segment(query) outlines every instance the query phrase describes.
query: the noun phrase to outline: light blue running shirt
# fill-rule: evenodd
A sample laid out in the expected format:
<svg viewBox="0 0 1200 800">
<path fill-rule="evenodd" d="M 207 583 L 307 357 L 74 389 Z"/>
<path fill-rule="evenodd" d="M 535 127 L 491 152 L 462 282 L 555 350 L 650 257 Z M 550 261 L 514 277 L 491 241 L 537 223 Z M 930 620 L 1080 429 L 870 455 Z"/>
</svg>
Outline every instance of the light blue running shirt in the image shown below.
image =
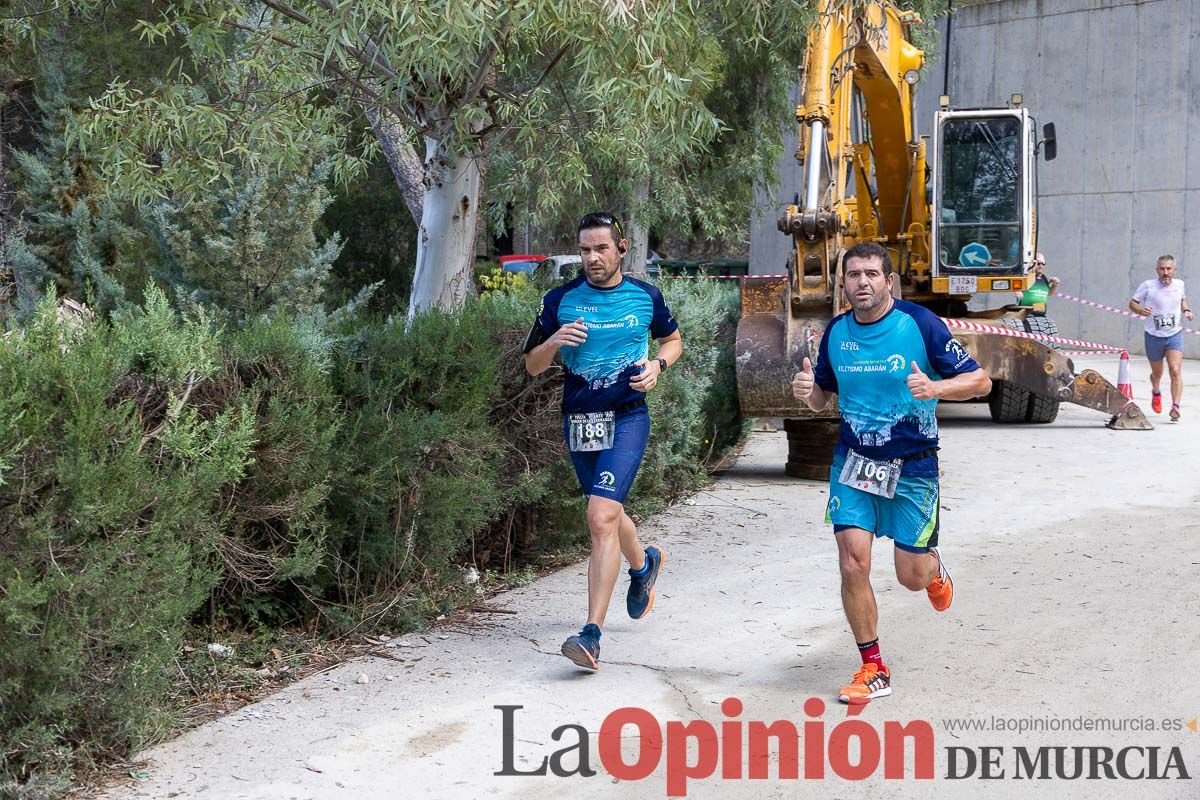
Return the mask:
<svg viewBox="0 0 1200 800">
<path fill-rule="evenodd" d="M 629 382 L 641 369 L 634 364 L 647 357 L 650 338 L 661 339 L 679 328 L 658 288 L 648 283 L 625 276 L 620 284 L 612 287 L 595 287 L 582 275 L 548 292 L 525 345 L 526 353 L 548 338 L 563 325 L 581 319 L 587 330 L 587 341 L 576 347 L 564 347 L 559 351 L 565 368 L 563 406 L 565 414 L 616 410 L 644 400 L 647 394 L 631 388 Z"/>
<path fill-rule="evenodd" d="M 906 385 L 913 361 L 934 381 L 977 370 L 979 366 L 959 341 L 953 338 L 944 322 L 926 308 L 898 299 L 891 310 L 879 320 L 866 324 L 855 321 L 852 311 L 835 317 L 823 334 L 814 371 L 815 382 L 823 391 L 837 393 L 842 419 L 837 453 L 844 455 L 849 448 L 876 460 L 903 459 L 937 447 L 938 437 L 935 400 L 915 400 Z M 936 456 L 906 461 L 901 474 L 937 477 Z"/>
</svg>

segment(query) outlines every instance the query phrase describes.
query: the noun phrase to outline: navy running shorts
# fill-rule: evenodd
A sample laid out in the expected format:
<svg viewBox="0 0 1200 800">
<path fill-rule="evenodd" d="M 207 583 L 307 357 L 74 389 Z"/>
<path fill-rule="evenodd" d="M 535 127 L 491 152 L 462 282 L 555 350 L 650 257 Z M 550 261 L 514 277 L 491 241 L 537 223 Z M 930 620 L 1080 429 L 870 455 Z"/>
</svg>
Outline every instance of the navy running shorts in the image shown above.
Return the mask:
<svg viewBox="0 0 1200 800">
<path fill-rule="evenodd" d="M 647 406 L 643 404 L 634 408 L 619 412 L 614 416 L 615 428 L 613 445 L 610 449 L 590 452 L 569 452 L 582 490 L 585 496 L 605 497 L 623 504 L 635 478 L 645 451 L 650 431 L 650 419 Z M 568 422 L 564 415 L 563 427 L 564 439 L 568 439 Z"/>
</svg>

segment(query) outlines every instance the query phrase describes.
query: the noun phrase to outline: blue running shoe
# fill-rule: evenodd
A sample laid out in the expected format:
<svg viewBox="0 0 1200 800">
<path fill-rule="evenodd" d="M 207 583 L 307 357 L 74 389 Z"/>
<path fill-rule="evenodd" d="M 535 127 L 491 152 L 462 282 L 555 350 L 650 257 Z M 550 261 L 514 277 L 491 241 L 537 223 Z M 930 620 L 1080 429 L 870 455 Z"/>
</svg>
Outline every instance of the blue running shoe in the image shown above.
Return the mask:
<svg viewBox="0 0 1200 800">
<path fill-rule="evenodd" d="M 631 581 L 627 596 L 627 610 L 630 617 L 634 619 L 641 619 L 649 613 L 654 603 L 655 597 L 654 587 L 660 570 L 665 562 L 666 554 L 662 547 L 658 545 L 651 545 L 645 549 L 645 572 L 640 576 L 630 569 Z"/>
<path fill-rule="evenodd" d="M 594 624 L 588 623 L 579 634 L 568 637 L 561 646 L 561 653 L 580 668 L 596 671 L 599 666 L 598 662 L 600 651 L 599 641 L 601 634 L 600 629 Z"/>
</svg>

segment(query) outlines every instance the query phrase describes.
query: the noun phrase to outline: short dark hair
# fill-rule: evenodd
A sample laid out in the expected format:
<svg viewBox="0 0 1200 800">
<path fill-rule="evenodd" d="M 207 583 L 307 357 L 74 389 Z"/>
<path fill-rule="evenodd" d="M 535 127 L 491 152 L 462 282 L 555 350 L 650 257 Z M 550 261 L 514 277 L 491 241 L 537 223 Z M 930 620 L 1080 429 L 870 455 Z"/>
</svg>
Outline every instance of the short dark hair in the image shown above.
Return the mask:
<svg viewBox="0 0 1200 800">
<path fill-rule="evenodd" d="M 1175 257 L 1170 254 L 1165 254 L 1158 257 L 1156 264 L 1166 261 L 1173 263 L 1175 263 Z"/>
<path fill-rule="evenodd" d="M 889 275 L 893 273 L 893 265 L 886 247 L 874 242 L 859 242 L 844 252 L 842 262 L 844 271 L 847 263 L 851 258 L 870 259 L 878 259 L 881 263 L 884 275 Z"/>
<path fill-rule="evenodd" d="M 608 212 L 600 211 L 586 214 L 580 219 L 577 229 L 577 234 L 587 229 L 602 228 L 607 228 L 612 235 L 614 243 L 619 243 L 624 236 L 619 220 L 615 215 Z"/>
</svg>

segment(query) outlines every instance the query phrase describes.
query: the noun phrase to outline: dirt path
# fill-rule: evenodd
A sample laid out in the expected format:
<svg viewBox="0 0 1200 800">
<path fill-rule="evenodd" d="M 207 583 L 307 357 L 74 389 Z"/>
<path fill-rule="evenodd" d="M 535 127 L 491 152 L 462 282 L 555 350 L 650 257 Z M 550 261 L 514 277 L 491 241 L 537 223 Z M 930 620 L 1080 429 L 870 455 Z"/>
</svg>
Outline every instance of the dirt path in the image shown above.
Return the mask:
<svg viewBox="0 0 1200 800">
<path fill-rule="evenodd" d="M 649 522 L 643 539 L 664 543 L 671 555 L 655 609 L 643 622 L 624 617 L 622 580 L 602 643 L 602 669 L 593 675 L 576 672 L 558 653 L 559 643 L 579 626 L 585 606 L 583 565 L 567 569 L 493 601 L 515 615 L 478 615 L 431 634 L 404 637 L 389 657 L 352 662 L 144 753 L 152 777 L 136 787 L 112 791 L 110 798 L 440 798 L 667 797 L 665 760 L 644 780 L 617 781 L 601 766 L 597 734 L 607 714 L 626 705 L 646 709 L 659 721 L 728 720 L 719 704 L 735 696 L 746 706 L 737 720 L 823 721 L 829 742 L 846 709 L 832 703 L 818 719 L 804 711 L 808 698 L 828 699 L 858 664 L 840 605 L 835 548 L 823 518 L 826 487 L 782 477 L 786 441 L 778 434 L 753 434 L 742 458 L 713 488 Z M 687 782 L 688 797 L 1024 797 L 1179 798 L 1200 796 L 1200 732 L 1145 730 L 1147 720 L 1174 725 L 1200 716 L 1200 684 L 1194 677 L 1200 652 L 1200 399 L 1184 405 L 1188 418 L 1146 433 L 1107 431 L 1100 415 L 1067 406 L 1052 426 L 995 426 L 982 405 L 946 406 L 943 416 L 943 549 L 959 588 L 953 608 L 941 616 L 894 581 L 889 543 L 876 544 L 874 573 L 884 657 L 894 669 L 894 694 L 869 706 L 859 718 L 881 732 L 885 722 L 929 721 L 934 737 L 935 780 L 914 780 L 911 753 L 904 780 L 884 780 L 882 766 L 864 781 L 843 780 L 827 765 L 825 779 L 778 780 L 778 759 L 771 757 L 769 780 L 711 778 Z M 1144 780 L 1016 780 L 1017 746 L 1042 746 L 1127 748 L 1126 774 L 1147 770 L 1153 745 L 1161 775 L 1175 746 L 1191 780 Z M 514 768 L 528 770 L 577 739 L 575 730 L 550 738 L 557 727 L 575 723 L 590 732 L 592 778 L 494 776 L 504 762 L 502 715 L 496 705 L 514 705 Z M 998 780 L 947 779 L 949 748 L 997 747 Z M 1108 729 L 1087 731 L 950 730 L 951 726 L 1023 724 L 1043 727 L 1090 724 Z M 638 760 L 639 741 L 629 726 L 621 743 L 627 763 Z M 1134 379 L 1140 401 L 1148 395 L 1144 362 L 1134 361 Z M 1200 398 L 1200 363 L 1188 362 L 1192 398 Z M 1096 360 L 1106 374 L 1116 376 L 1113 361 Z M 955 750 L 960 774 L 967 755 Z"/>
</svg>

